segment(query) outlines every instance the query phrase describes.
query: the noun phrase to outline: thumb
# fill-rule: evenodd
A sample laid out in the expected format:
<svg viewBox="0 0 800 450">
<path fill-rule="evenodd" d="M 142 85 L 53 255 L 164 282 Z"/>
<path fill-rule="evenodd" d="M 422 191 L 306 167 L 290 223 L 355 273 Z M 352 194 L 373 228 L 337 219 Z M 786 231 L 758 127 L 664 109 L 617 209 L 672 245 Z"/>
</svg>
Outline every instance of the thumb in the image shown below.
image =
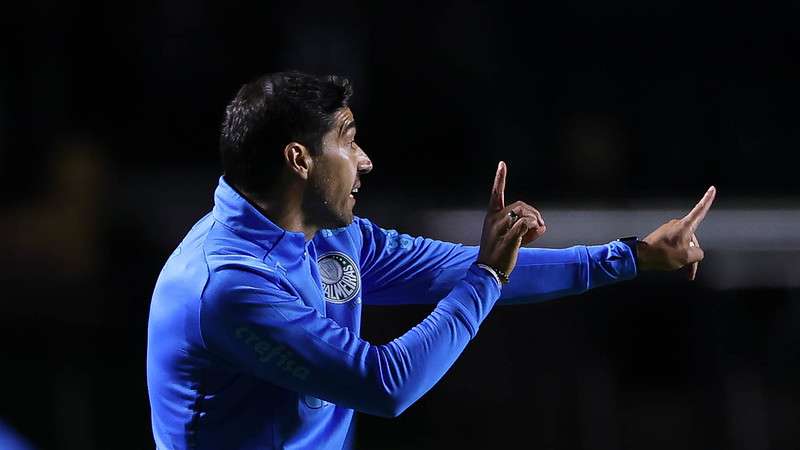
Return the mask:
<svg viewBox="0 0 800 450">
<path fill-rule="evenodd" d="M 700 247 L 696 246 L 694 247 L 690 247 L 687 251 L 687 263 L 689 264 L 693 263 L 698 262 L 704 259 L 704 251 Z"/>
<path fill-rule="evenodd" d="M 515 241 L 517 246 L 521 245 L 526 234 L 532 229 L 538 227 L 538 222 L 536 218 L 532 217 L 520 217 L 514 224 L 510 229 L 508 233 L 509 237 Z"/>
</svg>

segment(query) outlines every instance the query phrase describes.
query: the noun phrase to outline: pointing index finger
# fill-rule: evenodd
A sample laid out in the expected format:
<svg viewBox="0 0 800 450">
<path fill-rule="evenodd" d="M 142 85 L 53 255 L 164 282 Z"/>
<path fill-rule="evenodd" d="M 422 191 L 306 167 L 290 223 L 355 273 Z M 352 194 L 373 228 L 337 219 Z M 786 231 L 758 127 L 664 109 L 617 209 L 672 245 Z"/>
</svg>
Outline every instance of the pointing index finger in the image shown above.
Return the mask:
<svg viewBox="0 0 800 450">
<path fill-rule="evenodd" d="M 714 200 L 716 192 L 716 187 L 711 186 L 694 208 L 683 218 L 683 221 L 689 224 L 692 228 L 692 230 L 696 229 L 700 222 L 704 219 Z"/>
<path fill-rule="evenodd" d="M 489 207 L 489 211 L 497 211 L 501 210 L 505 207 L 504 196 L 507 168 L 504 162 L 500 161 L 498 165 L 490 198 Z"/>
</svg>

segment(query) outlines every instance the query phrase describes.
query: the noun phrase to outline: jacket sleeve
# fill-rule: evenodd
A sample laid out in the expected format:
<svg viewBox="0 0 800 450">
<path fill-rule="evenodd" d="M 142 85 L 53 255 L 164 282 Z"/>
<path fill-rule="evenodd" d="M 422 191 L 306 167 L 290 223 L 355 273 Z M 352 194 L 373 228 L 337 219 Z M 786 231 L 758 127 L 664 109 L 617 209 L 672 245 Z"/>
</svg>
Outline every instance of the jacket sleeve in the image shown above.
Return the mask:
<svg viewBox="0 0 800 450">
<path fill-rule="evenodd" d="M 385 230 L 364 219 L 359 219 L 363 242 L 361 261 L 364 291 L 363 300 L 365 304 L 379 305 L 432 303 L 451 289 L 477 257 L 479 248 L 475 246 L 467 246 L 400 234 L 393 230 Z M 613 241 L 605 245 L 579 246 L 561 249 L 521 248 L 509 285 L 503 286 L 500 305 L 538 302 L 575 294 L 616 282 L 634 278 L 637 273 L 635 258 L 630 248 L 623 242 Z"/>
<path fill-rule="evenodd" d="M 373 345 L 361 339 L 349 329 L 338 325 L 281 288 L 272 280 L 243 266 L 230 265 L 213 273 L 203 296 L 200 317 L 203 341 L 209 351 L 236 367 L 281 387 L 367 413 L 388 417 L 397 416 L 427 391 L 443 376 L 471 339 L 499 296 L 499 286 L 489 273 L 477 267 L 469 268 L 427 318 L 398 338 L 384 345 Z"/>
</svg>

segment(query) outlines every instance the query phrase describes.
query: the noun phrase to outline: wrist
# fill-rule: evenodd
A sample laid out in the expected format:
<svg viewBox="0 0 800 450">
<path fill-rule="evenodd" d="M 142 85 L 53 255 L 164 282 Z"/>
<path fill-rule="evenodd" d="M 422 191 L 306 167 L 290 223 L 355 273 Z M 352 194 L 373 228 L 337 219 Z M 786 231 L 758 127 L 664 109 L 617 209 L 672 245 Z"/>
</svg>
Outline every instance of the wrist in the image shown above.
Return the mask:
<svg viewBox="0 0 800 450">
<path fill-rule="evenodd" d="M 508 275 L 506 273 L 499 269 L 490 265 L 479 262 L 476 262 L 476 266 L 490 273 L 494 277 L 497 282 L 499 287 L 502 287 L 502 285 L 508 283 L 509 281 Z"/>
<path fill-rule="evenodd" d="M 630 236 L 617 239 L 617 241 L 621 242 L 627 246 L 631 251 L 637 272 L 647 269 L 643 263 L 643 257 L 644 255 L 646 260 L 646 254 L 648 250 L 643 246 L 647 246 L 643 241 L 639 240 L 637 236 Z"/>
<path fill-rule="evenodd" d="M 650 270 L 652 258 L 651 259 L 652 252 L 652 248 L 647 242 L 639 239 L 636 243 L 637 268 L 642 271 Z"/>
</svg>

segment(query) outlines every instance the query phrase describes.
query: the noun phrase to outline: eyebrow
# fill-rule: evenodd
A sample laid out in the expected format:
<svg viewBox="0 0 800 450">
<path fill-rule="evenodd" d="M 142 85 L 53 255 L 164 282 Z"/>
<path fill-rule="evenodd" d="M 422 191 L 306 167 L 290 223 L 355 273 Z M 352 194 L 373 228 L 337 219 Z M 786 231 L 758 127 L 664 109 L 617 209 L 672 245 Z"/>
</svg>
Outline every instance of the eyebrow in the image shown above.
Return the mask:
<svg viewBox="0 0 800 450">
<path fill-rule="evenodd" d="M 344 135 L 345 133 L 351 129 L 352 129 L 356 128 L 356 124 L 354 120 L 342 125 L 340 131 L 340 135 Z"/>
</svg>

